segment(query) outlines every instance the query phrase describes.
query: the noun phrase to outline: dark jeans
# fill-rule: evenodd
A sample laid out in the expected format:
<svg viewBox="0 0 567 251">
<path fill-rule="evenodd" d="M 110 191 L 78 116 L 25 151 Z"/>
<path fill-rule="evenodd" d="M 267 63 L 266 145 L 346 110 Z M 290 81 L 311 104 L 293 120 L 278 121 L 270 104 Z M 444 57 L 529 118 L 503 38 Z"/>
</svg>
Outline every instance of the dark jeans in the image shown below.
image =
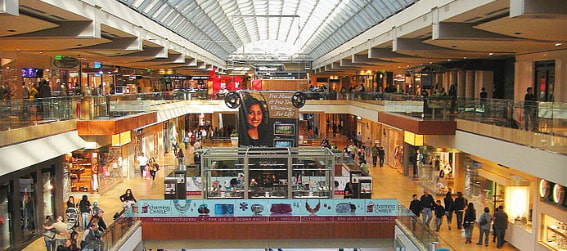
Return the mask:
<svg viewBox="0 0 567 251">
<path fill-rule="evenodd" d="M 377 156 L 372 156 L 372 161 L 374 168 L 376 166 L 377 162 Z"/>
<path fill-rule="evenodd" d="M 499 248 L 503 246 L 504 242 L 504 238 L 506 230 L 507 229 L 494 229 L 497 240 L 497 248 Z"/>
<path fill-rule="evenodd" d="M 384 163 L 384 157 L 380 157 L 380 161 L 379 164 L 380 162 L 380 167 L 383 167 Z"/>
<path fill-rule="evenodd" d="M 452 215 L 452 211 L 445 211 L 445 214 L 447 219 L 447 223 L 449 226 L 452 222 L 452 217 L 453 219 Z"/>
<path fill-rule="evenodd" d="M 457 228 L 460 229 L 462 228 L 463 218 L 463 216 L 464 210 L 455 210 L 455 212 L 457 223 Z"/>
<path fill-rule="evenodd" d="M 143 179 L 144 175 L 144 171 L 146 166 L 145 165 L 141 165 L 139 166 L 140 168 L 140 174 L 142 177 Z"/>
<path fill-rule="evenodd" d="M 490 232 L 490 228 L 488 229 L 479 228 L 480 230 L 479 239 L 477 244 L 482 244 L 483 234 L 484 236 L 484 244 L 487 245 L 488 245 L 488 241 Z"/>
</svg>

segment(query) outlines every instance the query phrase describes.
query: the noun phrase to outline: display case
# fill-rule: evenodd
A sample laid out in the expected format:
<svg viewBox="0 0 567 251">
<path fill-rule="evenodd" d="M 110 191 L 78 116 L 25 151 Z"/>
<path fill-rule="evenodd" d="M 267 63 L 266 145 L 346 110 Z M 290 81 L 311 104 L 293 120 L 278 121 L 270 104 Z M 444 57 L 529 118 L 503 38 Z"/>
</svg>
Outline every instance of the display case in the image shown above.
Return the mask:
<svg viewBox="0 0 567 251">
<path fill-rule="evenodd" d="M 245 189 L 244 166 L 246 164 L 240 152 L 235 152 L 229 149 L 223 149 L 216 149 L 213 151 L 207 151 L 207 156 L 203 158 L 203 153 L 201 159 L 204 173 L 202 175 L 205 184 L 203 193 L 205 198 L 211 199 L 220 198 L 218 199 L 235 198 L 244 198 Z"/>
<path fill-rule="evenodd" d="M 205 151 L 202 155 L 202 161 L 203 193 L 207 199 L 221 198 L 270 199 L 309 198 L 332 198 L 333 192 L 333 176 L 334 156 L 327 148 L 213 148 Z"/>
<path fill-rule="evenodd" d="M 292 164 L 292 188 L 293 198 L 332 198 L 331 190 L 333 189 L 333 165 L 334 155 L 321 155 L 321 150 L 316 148 L 310 149 L 309 148 L 298 153 Z"/>
<path fill-rule="evenodd" d="M 542 220 L 543 218 L 542 231 L 542 238 L 540 242 L 552 250 L 567 250 L 567 224 L 547 215 L 543 215 Z"/>
</svg>

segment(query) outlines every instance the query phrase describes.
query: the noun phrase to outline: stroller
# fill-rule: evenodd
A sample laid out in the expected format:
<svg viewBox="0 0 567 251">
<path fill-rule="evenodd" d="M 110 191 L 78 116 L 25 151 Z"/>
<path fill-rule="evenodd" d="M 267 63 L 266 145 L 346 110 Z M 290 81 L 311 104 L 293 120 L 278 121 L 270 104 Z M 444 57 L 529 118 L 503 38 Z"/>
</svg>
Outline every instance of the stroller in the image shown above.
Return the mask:
<svg viewBox="0 0 567 251">
<path fill-rule="evenodd" d="M 78 209 L 74 208 L 67 208 L 65 212 L 67 219 L 66 223 L 68 231 L 69 230 L 71 230 L 78 226 L 79 222 L 79 214 Z"/>
</svg>

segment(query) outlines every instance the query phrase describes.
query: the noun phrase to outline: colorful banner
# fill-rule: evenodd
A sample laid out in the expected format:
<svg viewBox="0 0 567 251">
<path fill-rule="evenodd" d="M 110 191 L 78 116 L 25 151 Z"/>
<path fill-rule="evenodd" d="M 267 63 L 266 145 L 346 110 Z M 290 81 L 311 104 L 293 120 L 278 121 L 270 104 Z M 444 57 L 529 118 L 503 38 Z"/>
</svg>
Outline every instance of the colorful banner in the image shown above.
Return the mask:
<svg viewBox="0 0 567 251">
<path fill-rule="evenodd" d="M 246 200 L 221 199 L 217 200 L 142 200 L 137 203 L 138 208 L 137 215 L 142 221 L 161 222 L 194 222 L 198 221 L 217 222 L 282 221 L 393 221 L 398 215 L 402 215 L 402 210 L 404 206 L 395 199 L 280 199 L 254 199 Z"/>
</svg>

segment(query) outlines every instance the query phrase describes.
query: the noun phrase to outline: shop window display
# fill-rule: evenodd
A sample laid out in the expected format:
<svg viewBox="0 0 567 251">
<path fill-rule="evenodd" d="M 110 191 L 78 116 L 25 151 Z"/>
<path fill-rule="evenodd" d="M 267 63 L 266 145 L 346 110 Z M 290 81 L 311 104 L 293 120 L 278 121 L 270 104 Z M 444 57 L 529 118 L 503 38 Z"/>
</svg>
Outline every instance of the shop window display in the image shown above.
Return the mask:
<svg viewBox="0 0 567 251">
<path fill-rule="evenodd" d="M 9 198 L 10 191 L 9 184 L 5 183 L 0 185 L 0 249 L 5 250 L 10 246 L 11 240 L 12 224 L 10 224 L 11 220 L 11 215 L 8 210 L 10 207 L 8 198 Z"/>
<path fill-rule="evenodd" d="M 543 222 L 542 223 L 542 233 L 541 237 L 540 242 L 541 243 L 552 250 L 567 250 L 567 224 L 556 219 L 548 215 L 543 215 L 542 218 Z"/>
<path fill-rule="evenodd" d="M 418 169 L 417 176 L 417 182 L 433 191 L 438 195 L 444 195 L 450 191 L 454 191 L 454 153 L 450 152 L 434 152 L 430 150 L 433 148 L 421 147 L 417 152 L 417 165 Z"/>
<path fill-rule="evenodd" d="M 217 198 L 265 198 L 269 199 L 284 198 L 332 198 L 333 192 L 333 178 L 332 171 L 334 156 L 328 148 L 299 149 L 293 148 L 256 148 L 224 149 L 216 148 L 207 150 L 202 154 L 203 178 L 203 187 L 206 199 Z"/>
<path fill-rule="evenodd" d="M 35 207 L 36 203 L 35 198 L 35 185 L 36 183 L 34 177 L 31 175 L 29 175 L 18 179 L 20 190 L 21 206 L 20 210 L 21 216 L 20 222 L 21 226 L 21 235 L 25 241 L 26 240 L 31 239 L 35 235 L 37 223 L 36 220 L 37 217 Z"/>
</svg>

